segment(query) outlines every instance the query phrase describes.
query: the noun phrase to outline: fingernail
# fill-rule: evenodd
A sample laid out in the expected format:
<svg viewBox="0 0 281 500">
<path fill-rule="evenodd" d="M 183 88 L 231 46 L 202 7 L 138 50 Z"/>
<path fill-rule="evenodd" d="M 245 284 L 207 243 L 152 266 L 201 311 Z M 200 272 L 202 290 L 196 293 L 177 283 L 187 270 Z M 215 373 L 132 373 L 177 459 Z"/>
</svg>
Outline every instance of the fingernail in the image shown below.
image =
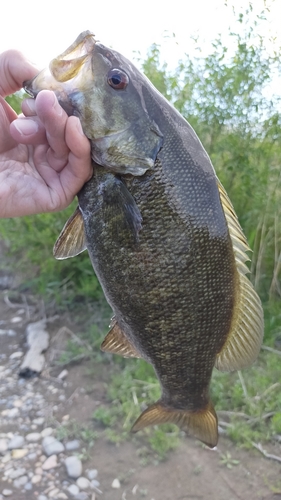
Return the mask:
<svg viewBox="0 0 281 500">
<path fill-rule="evenodd" d="M 26 119 L 17 119 L 12 122 L 21 135 L 25 135 L 26 136 L 35 134 L 38 130 L 39 128 L 37 122 L 32 120 Z"/>
<path fill-rule="evenodd" d="M 58 102 L 56 97 L 54 93 L 53 95 L 54 100 L 53 103 L 53 107 L 57 115 L 61 116 L 63 112 L 63 110 L 59 103 Z"/>
<path fill-rule="evenodd" d="M 79 119 L 80 118 L 77 118 L 76 123 L 76 127 L 78 132 L 83 136 L 85 136 L 84 132 L 83 131 L 81 123 Z"/>
<path fill-rule="evenodd" d="M 28 108 L 30 112 L 34 114 L 36 113 L 35 108 L 35 99 L 25 99 L 24 102 L 25 104 Z"/>
</svg>

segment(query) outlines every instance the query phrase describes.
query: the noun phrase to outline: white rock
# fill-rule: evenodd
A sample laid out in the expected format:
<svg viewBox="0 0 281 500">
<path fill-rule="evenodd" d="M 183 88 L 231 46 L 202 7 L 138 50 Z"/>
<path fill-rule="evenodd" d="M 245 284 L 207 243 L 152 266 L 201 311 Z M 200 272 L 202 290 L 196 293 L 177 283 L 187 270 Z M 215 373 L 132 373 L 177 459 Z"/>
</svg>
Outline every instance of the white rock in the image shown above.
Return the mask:
<svg viewBox="0 0 281 500">
<path fill-rule="evenodd" d="M 30 433 L 25 436 L 26 441 L 29 442 L 36 442 L 40 440 L 42 436 L 41 437 L 41 433 L 39 433 L 33 432 L 35 433 Z"/>
<path fill-rule="evenodd" d="M 56 467 L 58 465 L 57 462 L 57 455 L 54 454 L 54 455 L 49 456 L 42 465 L 42 469 L 45 470 L 49 470 Z"/>
<path fill-rule="evenodd" d="M 14 407 L 19 408 L 23 405 L 23 401 L 19 399 L 18 399 L 14 401 L 13 404 Z"/>
<path fill-rule="evenodd" d="M 13 353 L 9 356 L 9 359 L 17 359 L 23 356 L 23 352 L 22 351 L 18 351 Z"/>
<path fill-rule="evenodd" d="M 81 492 L 77 495 L 75 496 L 75 500 L 89 500 L 89 498 L 88 494 L 84 491 Z"/>
<path fill-rule="evenodd" d="M 99 481 L 96 480 L 96 479 L 92 479 L 94 480 L 91 480 L 90 484 L 91 488 L 96 489 L 98 489 L 100 485 Z"/>
<path fill-rule="evenodd" d="M 17 459 L 23 458 L 24 456 L 28 454 L 29 450 L 27 449 L 15 449 L 11 451 L 12 458 Z"/>
<path fill-rule="evenodd" d="M 46 324 L 46 320 L 42 320 L 35 323 L 28 324 L 26 331 L 27 341 L 29 348 L 22 362 L 20 371 L 25 372 L 26 370 L 30 370 L 39 373 L 42 371 L 45 362 L 45 358 L 41 353 L 47 349 L 49 344 L 49 333 L 45 330 Z"/>
<path fill-rule="evenodd" d="M 8 445 L 8 449 L 12 450 L 15 449 L 22 448 L 22 445 L 23 447 L 25 441 L 23 436 L 15 436 L 9 441 Z"/>
<path fill-rule="evenodd" d="M 18 316 L 16 316 L 10 319 L 11 323 L 18 323 L 22 321 L 22 318 Z"/>
<path fill-rule="evenodd" d="M 46 496 L 44 495 L 39 495 L 38 498 L 38 500 L 48 500 Z"/>
<path fill-rule="evenodd" d="M 58 488 L 56 488 L 52 490 L 48 493 L 48 497 L 51 498 L 58 498 L 58 493 L 59 495 L 60 491 Z"/>
<path fill-rule="evenodd" d="M 10 329 L 8 330 L 0 329 L 0 335 L 16 336 L 16 332 L 14 330 Z"/>
<path fill-rule="evenodd" d="M 13 485 L 18 488 L 20 488 L 25 485 L 28 481 L 28 476 L 25 475 L 20 477 L 19 478 L 14 480 Z"/>
<path fill-rule="evenodd" d="M 61 371 L 57 378 L 62 380 L 65 379 L 68 374 L 68 372 L 65 368 L 63 371 L 62 369 L 62 373 Z"/>
<path fill-rule="evenodd" d="M 17 408 L 13 408 L 5 411 L 5 415 L 9 417 L 10 418 L 14 418 L 18 416 L 19 414 L 19 409 Z"/>
<path fill-rule="evenodd" d="M 44 453 L 48 456 L 55 454 L 61 453 L 65 449 L 63 444 L 55 438 L 52 436 L 43 437 L 42 446 Z"/>
<path fill-rule="evenodd" d="M 80 459 L 78 457 L 74 456 L 70 456 L 65 459 L 65 465 L 68 476 L 75 479 L 79 478 L 80 475 L 81 477 L 82 471 L 82 463 Z"/>
<path fill-rule="evenodd" d="M 53 435 L 54 429 L 50 427 L 48 427 L 46 428 L 41 431 L 41 435 L 43 438 L 51 435 L 52 433 Z"/>
<path fill-rule="evenodd" d="M 11 459 L 11 455 L 12 454 L 9 453 L 5 454 L 3 458 L 1 460 L 2 463 L 4 464 L 10 461 Z"/>
<path fill-rule="evenodd" d="M 5 453 L 7 451 L 8 447 L 8 440 L 6 439 L 0 439 L 0 453 Z"/>
<path fill-rule="evenodd" d="M 57 499 L 66 500 L 68 499 L 67 495 L 65 493 L 61 492 L 57 495 Z"/>
<path fill-rule="evenodd" d="M 44 424 L 45 420 L 45 418 L 43 417 L 39 417 L 33 420 L 33 422 L 34 424 L 39 426 Z"/>
<path fill-rule="evenodd" d="M 25 468 L 21 468 L 15 469 L 13 468 L 6 471 L 5 471 L 4 475 L 12 479 L 16 479 L 22 476 L 26 473 L 26 469 Z"/>
<path fill-rule="evenodd" d="M 74 496 L 77 496 L 75 495 L 79 494 L 79 490 L 80 491 L 77 485 L 73 484 L 71 484 L 67 489 L 70 494 Z"/>
<path fill-rule="evenodd" d="M 2 492 L 2 494 L 6 497 L 11 496 L 13 493 L 13 491 L 8 489 L 4 489 Z"/>
<path fill-rule="evenodd" d="M 97 469 L 91 469 L 87 471 L 87 476 L 89 480 L 92 480 L 96 478 L 98 474 L 98 473 Z"/>
<path fill-rule="evenodd" d="M 120 482 L 118 478 L 115 478 L 112 483 L 111 487 L 115 489 L 119 489 L 121 486 Z"/>
<path fill-rule="evenodd" d="M 42 475 L 37 474 L 33 474 L 35 475 L 31 478 L 31 483 L 34 484 L 36 484 L 40 482 L 42 478 Z"/>
<path fill-rule="evenodd" d="M 86 478 L 82 476 L 78 478 L 76 482 L 77 485 L 80 489 L 85 490 L 89 488 L 90 486 L 90 481 Z"/>
<path fill-rule="evenodd" d="M 65 445 L 66 450 L 70 451 L 78 449 L 80 447 L 80 443 L 79 440 L 74 440 L 67 442 Z"/>
</svg>

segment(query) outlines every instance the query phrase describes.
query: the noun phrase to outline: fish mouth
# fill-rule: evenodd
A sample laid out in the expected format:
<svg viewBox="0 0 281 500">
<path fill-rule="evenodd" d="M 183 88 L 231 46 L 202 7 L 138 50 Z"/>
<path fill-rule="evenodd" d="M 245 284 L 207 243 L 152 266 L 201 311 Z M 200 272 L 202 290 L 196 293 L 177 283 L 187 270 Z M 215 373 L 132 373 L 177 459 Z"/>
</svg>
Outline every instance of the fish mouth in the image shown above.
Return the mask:
<svg viewBox="0 0 281 500">
<path fill-rule="evenodd" d="M 35 99 L 39 92 L 44 89 L 53 90 L 57 95 L 60 100 L 68 94 L 74 88 L 73 81 L 79 74 L 86 61 L 89 59 L 95 45 L 96 41 L 92 32 L 88 31 L 83 31 L 77 38 L 64 52 L 52 60 L 51 61 L 48 68 L 43 70 L 36 76 L 33 79 L 23 82 L 23 87 L 26 93 Z"/>
</svg>

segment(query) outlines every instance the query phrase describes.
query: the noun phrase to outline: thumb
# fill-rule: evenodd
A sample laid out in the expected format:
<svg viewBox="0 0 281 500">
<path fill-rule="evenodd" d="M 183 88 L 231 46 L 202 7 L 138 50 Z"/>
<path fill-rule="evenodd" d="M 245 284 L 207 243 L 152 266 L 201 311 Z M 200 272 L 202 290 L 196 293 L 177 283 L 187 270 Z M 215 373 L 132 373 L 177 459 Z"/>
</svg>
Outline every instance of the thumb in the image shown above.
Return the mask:
<svg viewBox="0 0 281 500">
<path fill-rule="evenodd" d="M 40 71 L 28 61 L 21 52 L 14 50 L 9 50 L 0 54 L 0 95 L 4 97 L 17 91 L 22 88 L 23 81 L 33 78 Z"/>
</svg>

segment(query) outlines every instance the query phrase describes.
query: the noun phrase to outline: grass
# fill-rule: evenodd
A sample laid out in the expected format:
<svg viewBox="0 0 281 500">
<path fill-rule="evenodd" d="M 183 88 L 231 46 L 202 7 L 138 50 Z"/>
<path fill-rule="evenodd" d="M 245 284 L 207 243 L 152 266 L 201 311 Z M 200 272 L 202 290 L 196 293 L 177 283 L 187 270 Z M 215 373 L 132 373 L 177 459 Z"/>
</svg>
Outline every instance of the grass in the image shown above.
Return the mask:
<svg viewBox="0 0 281 500">
<path fill-rule="evenodd" d="M 22 285 L 21 290 L 29 290 L 42 296 L 47 302 L 54 301 L 58 307 L 65 308 L 76 303 L 87 300 L 99 300 L 103 295 L 98 281 L 93 272 L 87 251 L 74 258 L 58 261 L 53 256 L 53 246 L 69 216 L 74 212 L 77 203 L 73 202 L 64 212 L 44 214 L 12 219 L 1 219 L 0 224 L 0 236 L 6 247 L 8 256 L 1 264 L 0 269 L 6 269 L 10 260 L 14 272 L 21 276 Z"/>
</svg>

